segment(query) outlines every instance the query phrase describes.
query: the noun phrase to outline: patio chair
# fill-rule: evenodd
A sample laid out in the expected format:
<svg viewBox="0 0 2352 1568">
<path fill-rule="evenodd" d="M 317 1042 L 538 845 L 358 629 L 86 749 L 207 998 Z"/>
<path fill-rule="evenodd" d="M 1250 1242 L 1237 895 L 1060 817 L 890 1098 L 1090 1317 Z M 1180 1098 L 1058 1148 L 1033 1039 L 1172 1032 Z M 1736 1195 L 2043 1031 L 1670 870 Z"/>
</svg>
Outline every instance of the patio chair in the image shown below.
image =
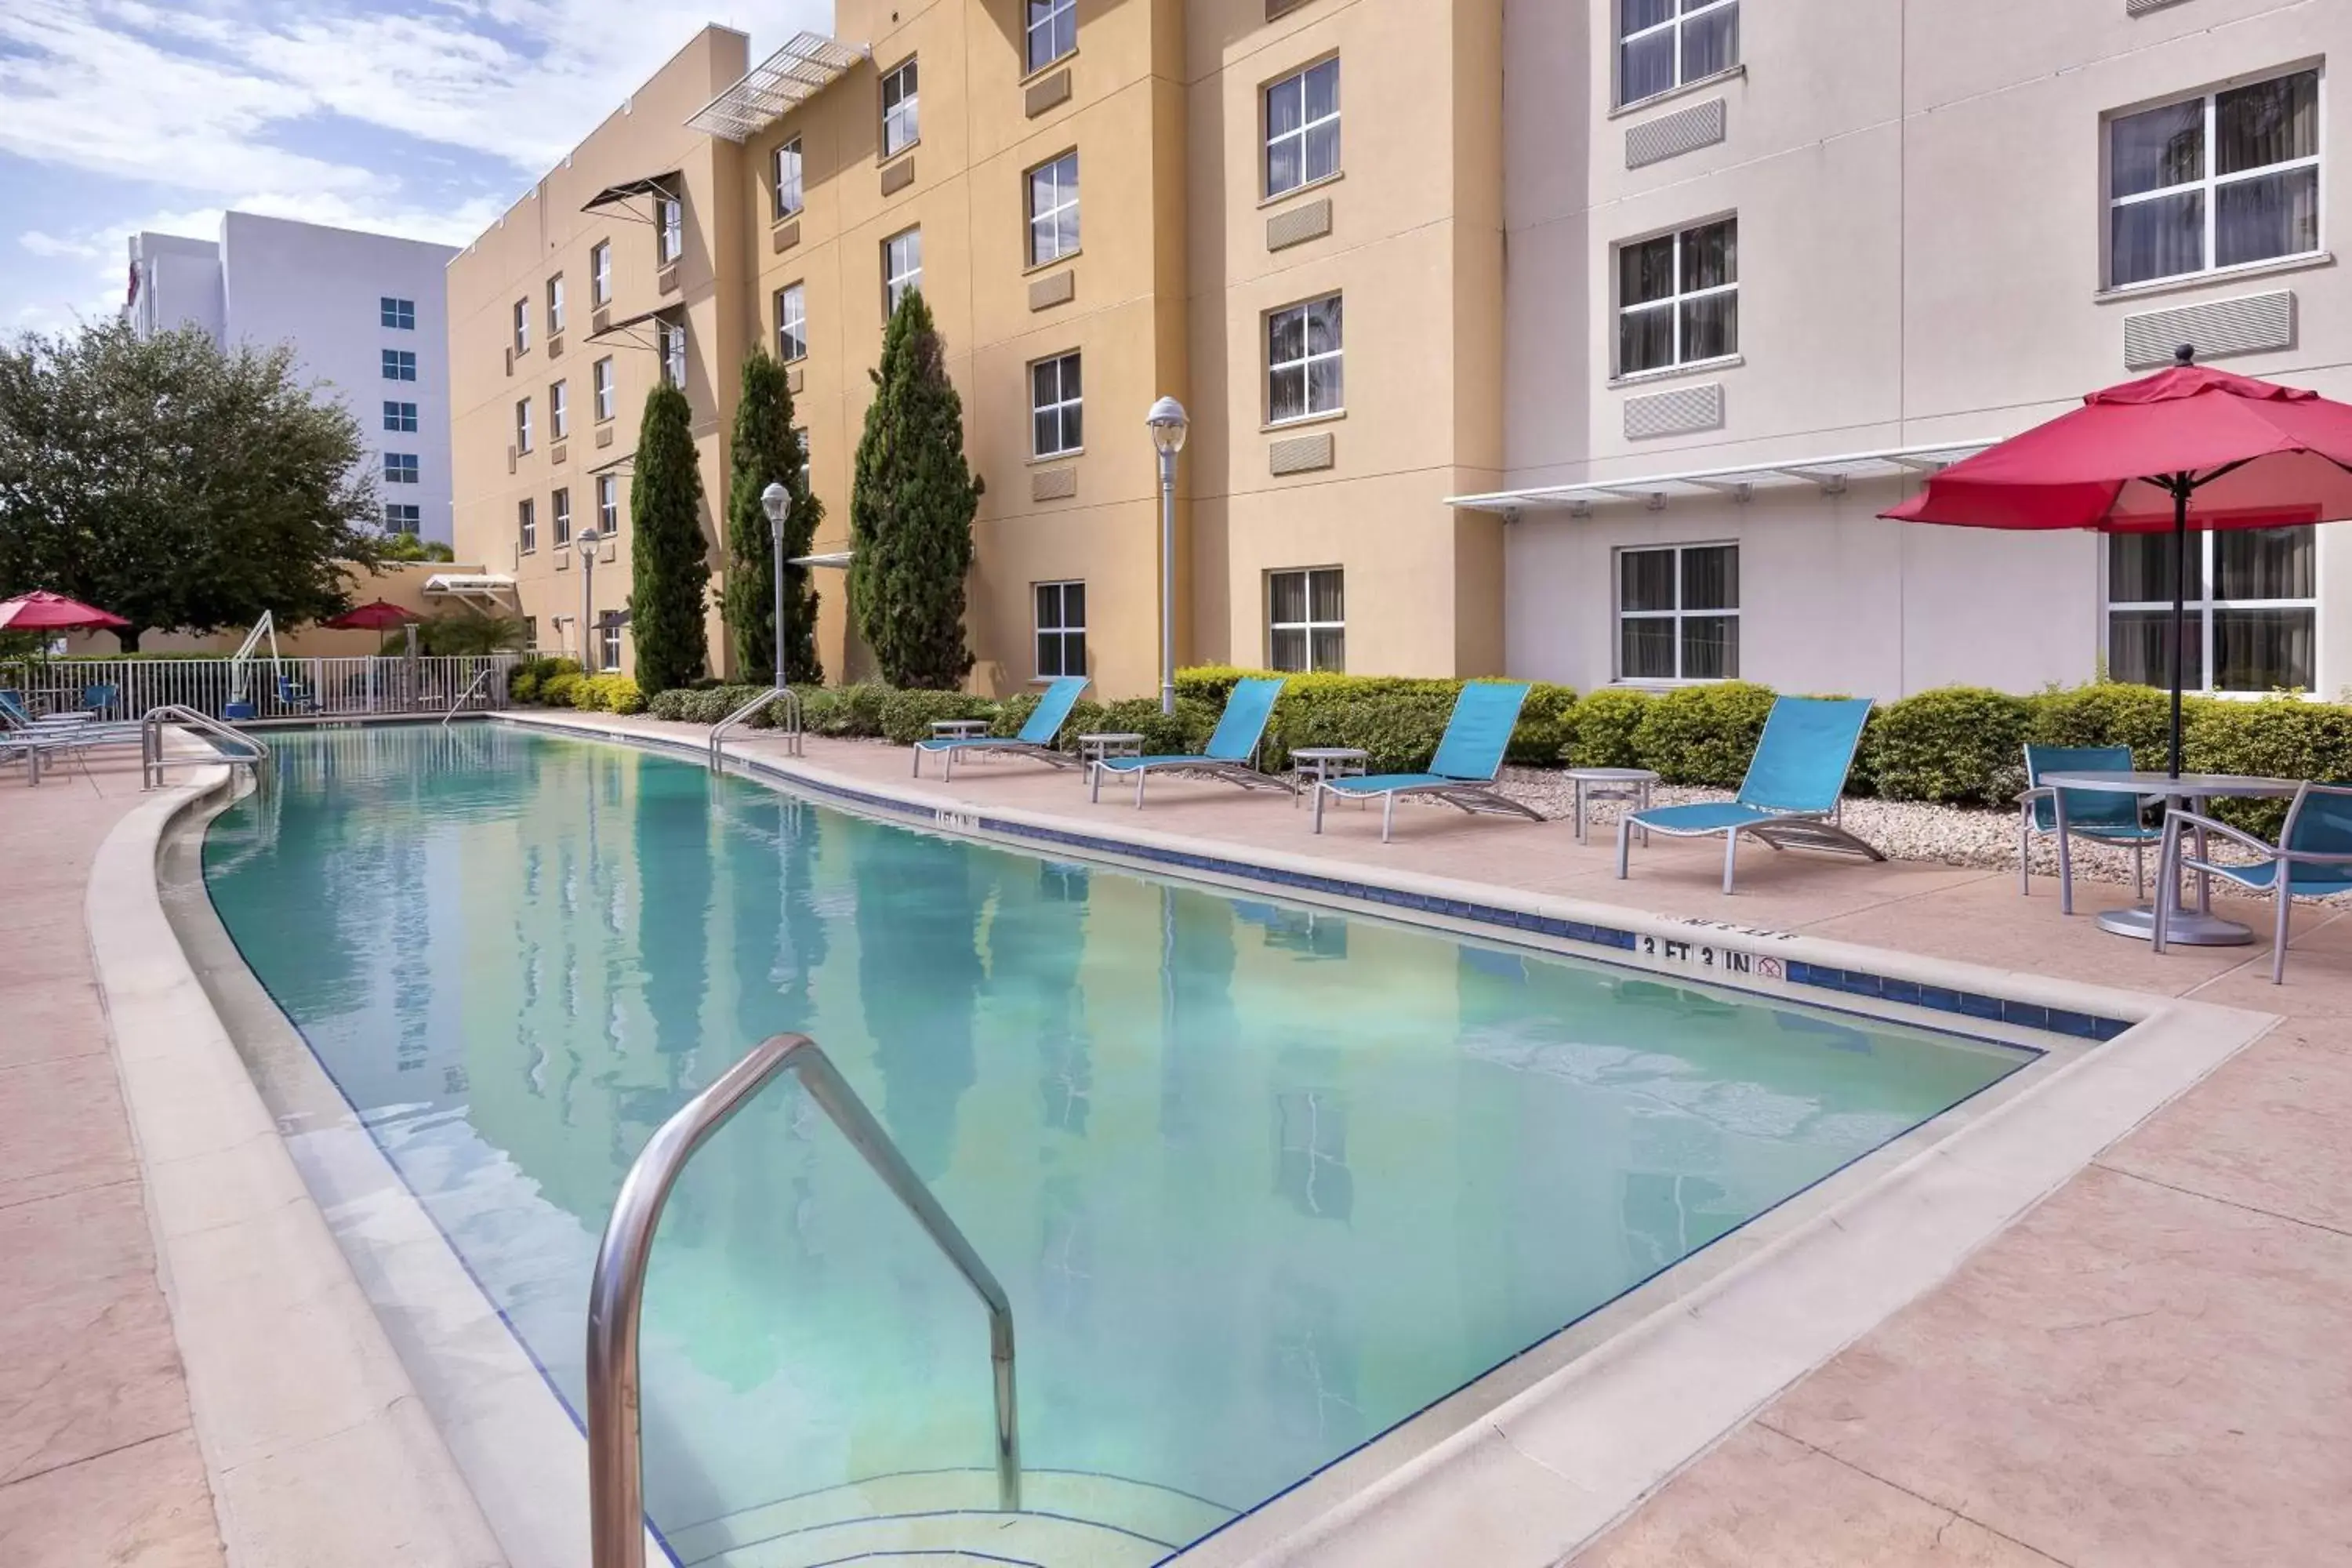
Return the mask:
<svg viewBox="0 0 2352 1568">
<path fill-rule="evenodd" d="M 1101 784 L 1106 773 L 1135 776 L 1137 809 L 1143 806 L 1146 779 L 1153 773 L 1178 773 L 1218 779 L 1246 788 L 1260 787 L 1286 790 L 1288 786 L 1259 771 L 1255 761 L 1276 701 L 1286 681 L 1280 678 L 1246 678 L 1235 682 L 1219 722 L 1202 753 L 1108 758 L 1096 761 L 1089 769 L 1090 801 L 1098 801 Z"/>
<path fill-rule="evenodd" d="M 1617 877 L 1627 878 L 1632 836 L 1637 831 L 1687 838 L 1722 834 L 1726 839 L 1722 891 L 1733 893 L 1737 847 L 1743 833 L 1776 849 L 1809 848 L 1884 861 L 1885 854 L 1846 830 L 1838 822 L 1842 794 L 1872 704 L 1867 699 L 1777 698 L 1738 795 L 1733 801 L 1663 806 L 1620 816 L 1617 846 Z"/>
<path fill-rule="evenodd" d="M 2219 876 L 2251 890 L 2271 894 L 2274 903 L 2273 984 L 2282 984 L 2289 939 L 2291 902 L 2294 897 L 2324 897 L 2352 892 L 2352 785 L 2305 783 L 2293 797 L 2278 845 L 2207 816 L 2176 806 L 2165 814 L 2152 934 L 2154 952 L 2165 952 L 2168 922 L 2179 907 L 2179 872 L 2184 869 Z M 2183 829 L 2214 834 L 2263 857 L 2252 864 L 2231 864 L 2182 854 Z"/>
<path fill-rule="evenodd" d="M 280 708 L 292 712 L 315 714 L 320 711 L 315 694 L 307 683 L 293 678 L 280 676 L 276 679 L 277 700 Z"/>
<path fill-rule="evenodd" d="M 104 719 L 120 698 L 120 688 L 116 683 L 101 682 L 86 686 L 81 694 L 82 708 Z"/>
<path fill-rule="evenodd" d="M 978 752 L 998 753 L 1031 758 L 1059 767 L 1076 766 L 1078 760 L 1056 750 L 1054 742 L 1088 680 L 1087 677 L 1067 677 L 1055 679 L 1045 690 L 1030 717 L 1014 737 L 937 738 L 919 741 L 914 745 L 913 773 L 919 778 L 921 759 L 927 754 L 941 755 L 944 759 L 943 777 L 951 781 L 955 757 Z"/>
<path fill-rule="evenodd" d="M 2130 772 L 2135 764 L 2129 745 L 2063 747 L 2030 744 L 2023 746 L 2028 788 L 2016 798 L 2021 807 L 2020 832 L 2021 894 L 2030 896 L 2030 845 L 2034 835 L 2053 836 L 2058 833 L 2058 791 L 2041 783 L 2045 774 L 2056 772 Z M 2136 899 L 2145 895 L 2145 848 L 2161 840 L 2162 829 L 2144 823 L 2143 807 L 2161 796 L 2136 797 L 2108 791 L 2064 791 L 2063 817 L 2067 836 L 2133 849 Z M 2062 841 L 2060 859 L 2062 913 L 2073 914 L 2072 867 Z"/>
<path fill-rule="evenodd" d="M 1427 773 L 1332 778 L 1317 783 L 1312 831 L 1320 834 L 1326 795 L 1365 801 L 1376 796 L 1383 802 L 1381 842 L 1391 842 L 1394 803 L 1402 796 L 1429 795 L 1470 814 L 1514 815 L 1540 822 L 1540 814 L 1500 793 L 1496 781 L 1529 687 L 1524 682 L 1475 681 L 1463 686 Z"/>
<path fill-rule="evenodd" d="M 0 724 L 11 730 L 30 725 L 33 721 L 30 707 L 24 692 L 16 689 L 0 689 Z"/>
</svg>

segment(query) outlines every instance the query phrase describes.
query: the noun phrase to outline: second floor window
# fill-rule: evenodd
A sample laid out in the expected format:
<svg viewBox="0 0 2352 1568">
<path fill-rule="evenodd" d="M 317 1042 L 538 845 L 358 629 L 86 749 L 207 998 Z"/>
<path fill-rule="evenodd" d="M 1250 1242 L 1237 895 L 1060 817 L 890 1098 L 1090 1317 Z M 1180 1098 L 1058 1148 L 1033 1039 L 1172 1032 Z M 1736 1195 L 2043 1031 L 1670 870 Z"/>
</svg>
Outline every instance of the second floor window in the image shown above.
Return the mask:
<svg viewBox="0 0 2352 1568">
<path fill-rule="evenodd" d="M 1335 174 L 1339 169 L 1340 134 L 1339 63 L 1335 57 L 1269 85 L 1265 90 L 1265 194 L 1272 197 Z"/>
<path fill-rule="evenodd" d="M 612 297 L 612 271 L 610 241 L 603 241 L 593 247 L 590 253 L 592 306 L 600 308 L 610 304 Z"/>
<path fill-rule="evenodd" d="M 1267 419 L 1273 424 L 1337 412 L 1344 407 L 1341 297 L 1334 296 L 1274 312 L 1267 317 Z"/>
<path fill-rule="evenodd" d="M 2305 71 L 2114 119 L 2109 124 L 2111 287 L 2318 252 L 2320 166 L 2318 73 Z"/>
<path fill-rule="evenodd" d="M 917 62 L 912 57 L 881 79 L 882 156 L 887 159 L 912 145 L 919 137 Z"/>
<path fill-rule="evenodd" d="M 380 297 L 380 318 L 382 326 L 388 329 L 409 331 L 416 330 L 415 300 L 392 297 Z"/>
<path fill-rule="evenodd" d="M 656 205 L 657 248 L 657 259 L 665 266 L 677 262 L 684 254 L 683 200 L 675 196 L 657 196 Z"/>
<path fill-rule="evenodd" d="M 1726 220 L 1619 247 L 1619 341 L 1617 374 L 1625 375 L 1726 357 L 1738 353 L 1736 219 Z"/>
<path fill-rule="evenodd" d="M 516 448 L 519 454 L 531 452 L 533 429 L 530 400 L 527 397 L 517 401 L 515 407 Z"/>
<path fill-rule="evenodd" d="M 802 142 L 795 137 L 778 148 L 774 155 L 773 182 L 773 217 L 780 221 L 801 211 L 803 204 Z"/>
<path fill-rule="evenodd" d="M 2189 690 L 2246 693 L 2315 689 L 2316 566 L 2315 528 L 2301 526 L 2200 532 L 2189 540 L 2184 683 Z M 2170 682 L 2173 540 L 2166 534 L 2119 533 L 2108 535 L 2107 633 L 2110 678 L 2161 687 Z"/>
<path fill-rule="evenodd" d="M 805 358 L 807 352 L 804 285 L 795 283 L 778 290 L 776 297 L 776 312 L 779 358 L 786 363 Z"/>
<path fill-rule="evenodd" d="M 518 543 L 521 553 L 534 553 L 537 547 L 537 522 L 534 499 L 525 498 L 518 502 Z"/>
<path fill-rule="evenodd" d="M 383 478 L 385 483 L 401 484 L 415 484 L 420 482 L 420 463 L 417 455 L 410 453 L 385 452 L 383 457 Z"/>
<path fill-rule="evenodd" d="M 1692 681 L 1738 678 L 1739 552 L 1735 544 L 1623 550 L 1619 552 L 1619 679 L 1628 680 Z"/>
<path fill-rule="evenodd" d="M 600 423 L 614 418 L 616 394 L 614 360 L 607 357 L 595 362 L 593 370 L 593 416 Z"/>
<path fill-rule="evenodd" d="M 687 375 L 687 337 L 685 325 L 664 321 L 657 323 L 658 344 L 664 377 L 670 385 L 683 389 Z"/>
<path fill-rule="evenodd" d="M 565 289 L 563 277 L 559 273 L 549 279 L 546 287 L 547 298 L 547 330 L 551 336 L 562 333 L 565 329 Z"/>
<path fill-rule="evenodd" d="M 596 525 L 603 538 L 609 539 L 615 537 L 618 531 L 619 514 L 617 496 L 617 479 L 610 474 L 598 477 L 596 488 Z"/>
<path fill-rule="evenodd" d="M 1033 386 L 1033 453 L 1038 457 L 1065 455 L 1083 448 L 1081 363 L 1079 353 L 1072 353 L 1035 363 L 1031 368 Z"/>
<path fill-rule="evenodd" d="M 549 387 L 551 440 L 561 441 L 567 439 L 569 431 L 568 412 L 568 383 L 559 380 Z"/>
<path fill-rule="evenodd" d="M 1618 102 L 1627 106 L 1727 69 L 1738 63 L 1738 0 L 1615 0 L 1619 14 Z"/>
<path fill-rule="evenodd" d="M 417 356 L 414 351 L 382 350 L 383 379 L 410 382 L 417 381 Z"/>
<path fill-rule="evenodd" d="M 1076 44 L 1076 0 L 1026 0 L 1027 69 L 1034 73 L 1074 51 Z"/>
<path fill-rule="evenodd" d="M 572 510 L 568 488 L 555 489 L 551 496 L 551 519 L 554 545 L 560 549 L 572 543 Z"/>
<path fill-rule="evenodd" d="M 512 306 L 513 346 L 514 352 L 519 354 L 526 353 L 530 347 L 530 305 L 528 300 L 517 300 Z"/>
<path fill-rule="evenodd" d="M 1079 246 L 1078 155 L 1074 150 L 1032 170 L 1027 176 L 1027 193 L 1030 266 L 1042 266 L 1076 252 Z"/>
<path fill-rule="evenodd" d="M 415 403 L 386 400 L 383 403 L 383 428 L 386 432 L 415 433 L 418 428 L 418 406 Z"/>
<path fill-rule="evenodd" d="M 884 241 L 884 268 L 886 316 L 894 313 L 906 294 L 920 289 L 922 271 L 920 228 L 914 227 Z"/>
</svg>

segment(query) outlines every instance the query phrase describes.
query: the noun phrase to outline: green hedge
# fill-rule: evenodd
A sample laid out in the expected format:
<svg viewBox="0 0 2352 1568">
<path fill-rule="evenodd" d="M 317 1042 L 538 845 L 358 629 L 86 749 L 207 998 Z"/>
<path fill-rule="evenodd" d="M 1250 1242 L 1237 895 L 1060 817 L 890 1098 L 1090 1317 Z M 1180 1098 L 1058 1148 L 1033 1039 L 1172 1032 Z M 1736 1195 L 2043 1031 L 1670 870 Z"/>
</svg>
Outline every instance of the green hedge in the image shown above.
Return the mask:
<svg viewBox="0 0 2352 1568">
<path fill-rule="evenodd" d="M 2011 801 L 2024 784 L 2022 748 L 2031 731 L 2034 710 L 2032 700 L 1984 689 L 1955 687 L 1927 691 L 1874 710 L 1862 748 L 1868 775 L 1880 797 L 1890 799 L 1995 805 Z"/>
<path fill-rule="evenodd" d="M 994 720 L 997 705 L 993 700 L 959 691 L 929 689 L 903 689 L 891 691 L 882 703 L 880 717 L 882 737 L 898 745 L 908 745 L 930 736 L 933 722 L 958 720 Z"/>
<path fill-rule="evenodd" d="M 1220 711 L 1234 685 L 1246 677 L 1279 677 L 1286 682 L 1268 728 L 1268 767 L 1286 767 L 1291 749 L 1315 745 L 1361 745 L 1374 753 L 1367 764 L 1381 772 L 1381 758 L 1419 757 L 1407 772 L 1425 765 L 1464 682 L 1459 679 L 1276 671 L 1221 666 L 1179 669 L 1177 693 Z M 1558 766 L 1580 700 L 1569 687 L 1533 682 L 1506 756 L 1515 766 Z M 1441 706 L 1436 729 L 1421 743 L 1422 719 L 1433 698 Z M 1351 724 L 1361 726 L 1378 742 L 1332 739 Z M 1392 699 L 1401 704 L 1392 710 L 1384 705 Z"/>
</svg>

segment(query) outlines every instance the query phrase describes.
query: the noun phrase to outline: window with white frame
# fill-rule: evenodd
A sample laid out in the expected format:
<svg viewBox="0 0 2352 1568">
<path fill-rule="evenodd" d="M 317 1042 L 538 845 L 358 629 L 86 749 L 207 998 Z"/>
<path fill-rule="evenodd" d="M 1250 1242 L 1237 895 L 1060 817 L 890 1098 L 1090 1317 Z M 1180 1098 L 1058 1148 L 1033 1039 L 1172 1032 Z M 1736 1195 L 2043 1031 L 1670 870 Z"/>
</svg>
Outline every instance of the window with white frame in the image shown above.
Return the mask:
<svg viewBox="0 0 2352 1568">
<path fill-rule="evenodd" d="M 1619 298 L 1618 374 L 1622 376 L 1733 356 L 1738 350 L 1737 218 L 1727 218 L 1692 228 L 1618 246 Z"/>
<path fill-rule="evenodd" d="M 1340 155 L 1339 62 L 1336 56 L 1268 85 L 1264 93 L 1265 140 L 1265 193 L 1270 198 L 1338 174 Z"/>
<path fill-rule="evenodd" d="M 417 381 L 417 356 L 414 351 L 387 350 L 382 350 L 382 372 L 383 379 L 409 382 Z"/>
<path fill-rule="evenodd" d="M 775 299 L 779 359 L 788 363 L 806 358 L 807 345 L 804 285 L 795 282 L 778 290 Z"/>
<path fill-rule="evenodd" d="M 917 60 L 911 57 L 881 79 L 882 155 L 885 159 L 895 156 L 919 139 Z"/>
<path fill-rule="evenodd" d="M 394 330 L 415 331 L 415 308 L 414 300 L 392 297 L 380 297 L 380 321 L 383 327 Z"/>
<path fill-rule="evenodd" d="M 516 449 L 519 454 L 526 454 L 531 451 L 533 435 L 531 400 L 526 397 L 517 401 L 515 407 L 515 422 Z"/>
<path fill-rule="evenodd" d="M 538 542 L 535 501 L 534 498 L 523 498 L 518 503 L 518 542 L 520 552 L 528 554 L 535 552 Z"/>
<path fill-rule="evenodd" d="M 1030 170 L 1026 176 L 1030 266 L 1043 266 L 1074 253 L 1079 248 L 1079 206 L 1078 156 L 1075 149 Z"/>
<path fill-rule="evenodd" d="M 567 487 L 553 490 L 551 497 L 551 520 L 553 544 L 559 548 L 570 545 L 572 537 L 571 500 Z"/>
<path fill-rule="evenodd" d="M 1026 57 L 1028 71 L 1034 74 L 1075 51 L 1076 45 L 1076 0 L 1026 0 Z"/>
<path fill-rule="evenodd" d="M 1276 572 L 1268 574 L 1268 667 L 1286 671 L 1345 671 L 1344 573 L 1338 568 Z"/>
<path fill-rule="evenodd" d="M 558 381 L 550 385 L 548 394 L 550 407 L 550 432 L 551 440 L 562 441 L 568 439 L 569 431 L 568 410 L 568 381 Z"/>
<path fill-rule="evenodd" d="M 1737 679 L 1738 672 L 1739 578 L 1738 545 L 1713 544 L 1620 550 L 1618 556 L 1619 679 L 1630 681 L 1697 681 Z"/>
<path fill-rule="evenodd" d="M 772 216 L 779 222 L 800 212 L 803 205 L 803 170 L 802 140 L 796 137 L 775 149 L 772 166 Z"/>
<path fill-rule="evenodd" d="M 596 484 L 596 526 L 602 538 L 610 539 L 617 537 L 619 518 L 616 476 L 604 475 L 598 477 Z"/>
<path fill-rule="evenodd" d="M 687 375 L 687 332 L 683 323 L 662 321 L 656 322 L 658 347 L 664 378 L 670 385 L 683 389 Z"/>
<path fill-rule="evenodd" d="M 1081 363 L 1079 353 L 1075 352 L 1034 363 L 1031 367 L 1033 401 L 1033 454 L 1039 458 L 1069 454 L 1083 448 Z"/>
<path fill-rule="evenodd" d="M 1267 419 L 1271 424 L 1335 413 L 1344 408 L 1341 297 L 1338 294 L 1270 313 L 1267 318 Z"/>
<path fill-rule="evenodd" d="M 2316 569 L 2315 528 L 2299 526 L 2199 532 L 2188 540 L 2184 686 L 2190 690 L 2243 693 L 2315 689 Z M 2170 685 L 2174 542 L 2169 532 L 2109 534 L 2107 568 L 2108 674 L 2116 680 L 2162 687 Z"/>
<path fill-rule="evenodd" d="M 2114 287 L 2319 252 L 2320 162 L 2318 72 L 2300 72 L 2113 118 L 2108 130 L 2110 204 L 2109 283 Z"/>
<path fill-rule="evenodd" d="M 594 419 L 600 423 L 612 420 L 615 415 L 616 394 L 614 361 L 608 356 L 594 362 L 592 374 Z"/>
<path fill-rule="evenodd" d="M 886 317 L 894 313 L 906 294 L 920 289 L 922 273 L 921 234 L 919 227 L 908 229 L 883 241 Z"/>
<path fill-rule="evenodd" d="M 550 278 L 546 286 L 547 331 L 551 337 L 564 331 L 566 320 L 565 283 L 562 275 L 559 273 Z"/>
<path fill-rule="evenodd" d="M 622 633 L 625 618 L 621 612 L 607 611 L 600 614 L 597 620 L 599 668 L 607 672 L 619 670 L 621 662 Z"/>
<path fill-rule="evenodd" d="M 682 256 L 684 245 L 683 205 L 681 197 L 659 195 L 656 202 L 657 259 L 664 266 L 677 262 Z"/>
<path fill-rule="evenodd" d="M 1035 625 L 1036 676 L 1043 679 L 1087 674 L 1086 639 L 1086 586 L 1082 581 L 1042 583 L 1035 585 Z"/>
<path fill-rule="evenodd" d="M 530 347 L 530 303 L 526 298 L 515 300 L 512 309 L 513 336 L 513 351 L 519 354 L 526 353 Z"/>
<path fill-rule="evenodd" d="M 1615 0 L 1619 17 L 1618 100 L 1621 106 L 1633 104 L 1727 69 L 1738 64 L 1738 0 Z"/>
<path fill-rule="evenodd" d="M 383 479 L 384 482 L 394 484 L 415 484 L 420 482 L 420 461 L 417 455 L 411 453 L 385 452 L 383 456 Z"/>
<path fill-rule="evenodd" d="M 418 431 L 418 405 L 413 402 L 385 400 L 383 404 L 383 427 L 386 432 L 413 433 Z"/>
<path fill-rule="evenodd" d="M 601 241 L 592 247 L 590 256 L 592 307 L 608 306 L 612 298 L 612 265 L 610 241 Z"/>
<path fill-rule="evenodd" d="M 384 503 L 382 510 L 385 531 L 397 533 L 416 533 L 421 526 L 421 507 L 415 503 Z"/>
</svg>

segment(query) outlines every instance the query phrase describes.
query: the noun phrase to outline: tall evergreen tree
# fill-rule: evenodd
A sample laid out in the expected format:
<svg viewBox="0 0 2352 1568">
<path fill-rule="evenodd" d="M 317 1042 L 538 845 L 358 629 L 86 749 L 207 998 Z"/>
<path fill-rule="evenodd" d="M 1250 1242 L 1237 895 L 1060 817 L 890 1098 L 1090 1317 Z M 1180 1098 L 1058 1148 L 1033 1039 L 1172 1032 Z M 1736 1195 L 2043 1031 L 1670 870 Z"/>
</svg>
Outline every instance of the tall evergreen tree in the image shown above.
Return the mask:
<svg viewBox="0 0 2352 1568">
<path fill-rule="evenodd" d="M 664 382 L 646 400 L 634 465 L 631 501 L 633 577 L 630 610 L 637 685 L 648 694 L 688 685 L 704 676 L 709 659 L 704 612 L 710 566 L 702 520 L 704 495 L 691 432 L 689 405 L 682 391 Z"/>
<path fill-rule="evenodd" d="M 909 689 L 954 689 L 974 663 L 965 638 L 966 585 L 973 553 L 972 523 L 982 488 L 965 459 L 960 399 L 946 374 L 942 342 L 919 289 L 903 298 L 889 323 L 856 458 L 852 501 L 853 558 L 849 586 L 854 616 L 887 682 Z"/>
<path fill-rule="evenodd" d="M 793 426 L 793 406 L 785 367 L 761 348 L 745 361 L 731 445 L 728 525 L 730 564 L 723 599 L 738 679 L 763 679 L 774 669 L 772 538 L 761 496 L 770 483 L 782 482 L 793 499 L 782 538 L 786 561 L 808 554 L 824 512 L 822 501 L 810 491 L 802 439 Z M 818 599 L 808 567 L 785 567 L 783 633 L 786 677 L 793 683 L 820 684 L 824 678 L 814 635 Z"/>
</svg>

